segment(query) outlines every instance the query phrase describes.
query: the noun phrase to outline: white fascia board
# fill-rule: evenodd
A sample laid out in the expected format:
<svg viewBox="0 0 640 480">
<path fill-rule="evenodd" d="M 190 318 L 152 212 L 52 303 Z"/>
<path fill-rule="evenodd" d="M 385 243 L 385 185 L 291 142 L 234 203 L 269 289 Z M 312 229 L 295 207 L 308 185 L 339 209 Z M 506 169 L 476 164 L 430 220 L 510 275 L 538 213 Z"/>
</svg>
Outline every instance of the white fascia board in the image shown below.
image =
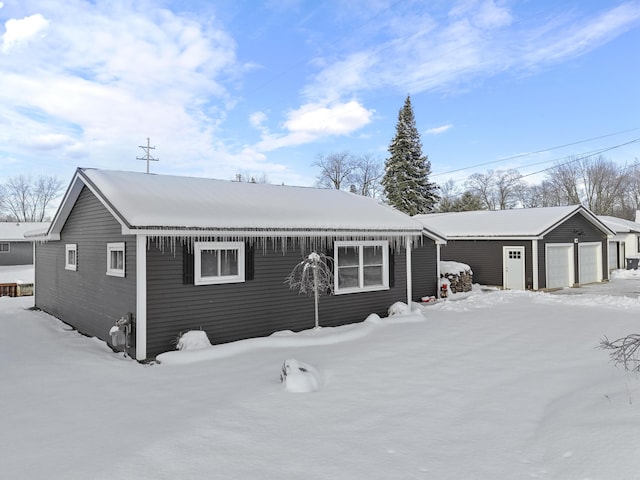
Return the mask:
<svg viewBox="0 0 640 480">
<path fill-rule="evenodd" d="M 393 231 L 369 231 L 365 230 L 355 231 L 329 230 L 220 230 L 194 229 L 173 229 L 169 228 L 161 229 L 130 228 L 123 225 L 122 230 L 122 235 L 135 235 L 177 237 L 204 236 L 218 236 L 222 237 L 227 236 L 233 237 L 237 236 L 252 237 L 332 237 L 340 236 L 359 237 L 367 236 L 385 238 L 388 237 L 399 237 L 414 236 L 418 237 L 422 235 L 422 230 Z"/>
<path fill-rule="evenodd" d="M 450 241 L 457 240 L 481 240 L 485 241 L 494 240 L 517 241 L 525 241 L 540 240 L 544 238 L 541 236 L 480 236 L 449 236 L 446 238 Z"/>
</svg>

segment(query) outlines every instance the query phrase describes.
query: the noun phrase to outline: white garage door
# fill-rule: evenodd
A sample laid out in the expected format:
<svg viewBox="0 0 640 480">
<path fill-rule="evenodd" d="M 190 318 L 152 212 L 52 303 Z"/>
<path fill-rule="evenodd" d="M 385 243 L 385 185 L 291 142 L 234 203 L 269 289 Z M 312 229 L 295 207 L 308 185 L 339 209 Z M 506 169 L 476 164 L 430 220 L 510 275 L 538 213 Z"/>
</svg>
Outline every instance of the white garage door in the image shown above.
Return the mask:
<svg viewBox="0 0 640 480">
<path fill-rule="evenodd" d="M 613 270 L 618 268 L 618 242 L 609 242 L 608 247 L 608 260 L 609 270 Z"/>
<path fill-rule="evenodd" d="M 547 283 L 547 288 L 558 288 L 572 286 L 573 282 L 573 244 L 548 244 L 546 247 L 546 261 Z"/>
<path fill-rule="evenodd" d="M 601 281 L 602 279 L 600 263 L 601 255 L 601 243 L 586 243 L 584 244 L 579 244 L 578 253 L 579 259 L 579 283 L 582 284 L 597 282 Z"/>
</svg>

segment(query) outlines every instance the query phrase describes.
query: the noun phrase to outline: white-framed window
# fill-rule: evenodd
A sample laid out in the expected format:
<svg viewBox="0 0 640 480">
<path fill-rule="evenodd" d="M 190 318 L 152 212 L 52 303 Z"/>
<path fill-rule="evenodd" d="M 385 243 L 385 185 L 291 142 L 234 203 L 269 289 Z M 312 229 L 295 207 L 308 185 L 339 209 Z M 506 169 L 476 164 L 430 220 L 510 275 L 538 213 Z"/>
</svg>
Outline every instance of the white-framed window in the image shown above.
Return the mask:
<svg viewBox="0 0 640 480">
<path fill-rule="evenodd" d="M 125 242 L 107 243 L 107 270 L 106 274 L 112 276 L 125 277 Z"/>
<path fill-rule="evenodd" d="M 0 242 L 0 253 L 10 253 L 10 243 L 8 242 Z"/>
<path fill-rule="evenodd" d="M 194 247 L 194 284 L 199 285 L 230 283 L 237 283 L 245 281 L 245 255 L 244 242 L 195 242 Z"/>
<path fill-rule="evenodd" d="M 65 244 L 65 269 L 75 271 L 77 270 L 77 244 Z"/>
<path fill-rule="evenodd" d="M 335 241 L 334 246 L 334 261 L 335 265 L 334 280 L 334 294 L 340 294 L 384 290 L 389 289 L 389 248 L 388 241 Z"/>
</svg>

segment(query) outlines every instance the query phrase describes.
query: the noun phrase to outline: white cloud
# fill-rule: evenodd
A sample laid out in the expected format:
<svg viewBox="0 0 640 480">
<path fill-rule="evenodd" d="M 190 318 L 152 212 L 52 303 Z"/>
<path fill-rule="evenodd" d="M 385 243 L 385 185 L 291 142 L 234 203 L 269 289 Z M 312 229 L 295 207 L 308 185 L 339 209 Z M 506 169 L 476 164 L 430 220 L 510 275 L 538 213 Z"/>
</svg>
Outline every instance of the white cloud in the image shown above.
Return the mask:
<svg viewBox="0 0 640 480">
<path fill-rule="evenodd" d="M 360 49 L 346 51 L 335 60 L 335 55 L 316 58 L 314 64 L 323 66 L 303 92 L 307 98 L 338 99 L 369 91 L 392 87 L 399 92 L 416 94 L 428 90 L 456 91 L 465 88 L 473 82 L 506 71 L 518 71 L 547 65 L 587 53 L 636 25 L 640 20 L 640 5 L 636 2 L 625 3 L 596 15 L 577 17 L 574 12 L 561 15 L 561 6 L 556 7 L 552 15 L 541 15 L 529 18 L 519 18 L 502 2 L 494 0 L 464 0 L 456 3 L 446 15 L 431 16 L 426 3 L 422 12 L 413 10 L 411 19 L 401 13 L 380 17 L 377 27 L 379 34 L 362 40 Z"/>
<path fill-rule="evenodd" d="M 524 42 L 518 47 L 521 54 L 521 63 L 523 67 L 531 68 L 543 64 L 561 61 L 566 58 L 574 57 L 590 51 L 620 35 L 640 21 L 640 3 L 626 3 L 607 11 L 596 17 L 587 19 L 577 20 L 568 16 L 561 21 L 532 30 L 524 38 Z"/>
<path fill-rule="evenodd" d="M 74 140 L 68 135 L 62 134 L 44 134 L 40 135 L 37 135 L 31 139 L 31 144 L 34 148 L 44 150 L 52 150 L 67 146 L 73 144 Z"/>
<path fill-rule="evenodd" d="M 263 124 L 267 121 L 267 115 L 263 112 L 253 112 L 249 117 L 249 121 L 251 125 L 255 128 L 259 129 L 263 128 Z"/>
<path fill-rule="evenodd" d="M 23 44 L 27 43 L 33 38 L 38 36 L 42 37 L 47 29 L 50 22 L 40 14 L 36 14 L 20 19 L 10 19 L 5 24 L 5 32 L 2 38 L 2 49 L 3 53 L 7 53 Z"/>
<path fill-rule="evenodd" d="M 447 131 L 453 127 L 453 125 L 451 124 L 447 124 L 441 126 L 429 129 L 427 129 L 425 133 L 431 135 L 438 135 L 443 133 Z"/>
<path fill-rule="evenodd" d="M 353 100 L 348 102 L 328 105 L 314 103 L 306 104 L 299 108 L 288 113 L 284 126 L 288 133 L 281 135 L 270 134 L 263 137 L 256 147 L 259 151 L 270 151 L 284 147 L 309 143 L 321 138 L 333 135 L 347 135 L 369 124 L 375 111 L 367 109 L 357 101 Z"/>
<path fill-rule="evenodd" d="M 481 28 L 498 28 L 510 25 L 513 19 L 512 15 L 508 8 L 497 6 L 493 0 L 485 0 L 482 4 L 473 18 L 474 23 Z"/>
<path fill-rule="evenodd" d="M 166 170 L 180 168 L 212 171 L 216 164 L 223 173 L 247 163 L 247 155 L 233 152 L 217 139 L 217 131 L 234 99 L 224 86 L 246 70 L 236 59 L 236 43 L 211 15 L 206 21 L 131 2 L 92 2 L 78 1 L 67 3 L 63 9 L 51 2 L 43 2 L 38 10 L 42 13 L 8 23 L 2 46 L 11 50 L 20 46 L 20 55 L 5 55 L 0 63 L 0 117 L 11 121 L 0 132 L 0 142 L 6 155 L 27 160 L 25 168 L 46 168 L 55 161 L 57 170 L 75 170 L 77 158 L 84 157 L 83 166 L 131 169 L 142 168 L 134 159 L 141 154 L 137 147 L 149 136 L 158 146 L 157 154 L 162 161 L 155 168 Z M 32 40 L 46 31 L 47 35 L 37 43 Z"/>
</svg>

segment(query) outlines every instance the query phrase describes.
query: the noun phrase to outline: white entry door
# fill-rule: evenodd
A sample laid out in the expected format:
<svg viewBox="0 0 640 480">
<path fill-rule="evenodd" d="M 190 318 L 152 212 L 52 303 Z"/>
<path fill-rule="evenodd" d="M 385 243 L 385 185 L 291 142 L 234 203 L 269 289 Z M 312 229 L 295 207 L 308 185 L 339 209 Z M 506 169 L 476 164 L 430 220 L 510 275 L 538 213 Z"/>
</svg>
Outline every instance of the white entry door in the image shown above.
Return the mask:
<svg viewBox="0 0 640 480">
<path fill-rule="evenodd" d="M 547 244 L 545 249 L 546 261 L 546 288 L 559 288 L 571 286 L 574 282 L 573 253 L 573 244 Z"/>
<path fill-rule="evenodd" d="M 505 246 L 503 249 L 503 287 L 506 289 L 525 290 L 525 249 L 521 246 L 509 247 Z"/>
<path fill-rule="evenodd" d="M 602 270 L 601 266 L 602 250 L 601 243 L 585 243 L 579 244 L 578 249 L 579 279 L 579 283 L 582 284 L 598 282 L 602 281 Z"/>
</svg>

